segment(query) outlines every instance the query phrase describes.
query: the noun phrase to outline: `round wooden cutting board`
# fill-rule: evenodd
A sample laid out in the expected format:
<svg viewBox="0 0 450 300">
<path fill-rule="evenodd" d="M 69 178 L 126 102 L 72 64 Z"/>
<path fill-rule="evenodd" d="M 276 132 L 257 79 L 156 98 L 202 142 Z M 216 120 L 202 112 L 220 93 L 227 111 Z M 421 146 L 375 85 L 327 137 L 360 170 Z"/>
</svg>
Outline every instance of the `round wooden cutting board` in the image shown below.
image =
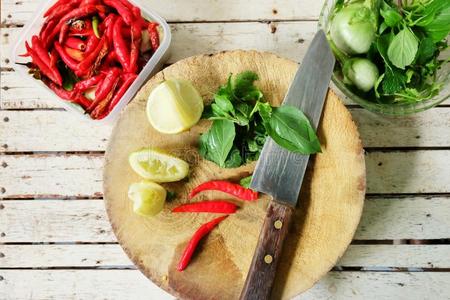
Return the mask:
<svg viewBox="0 0 450 300">
<path fill-rule="evenodd" d="M 220 85 L 225 83 L 230 73 L 236 74 L 245 70 L 253 70 L 261 77 L 257 84 L 262 90 L 266 99 L 274 105 L 280 104 L 298 67 L 297 63 L 266 53 L 251 51 L 234 51 L 208 55 L 197 56 L 185 59 L 163 70 L 150 79 L 123 112 L 112 134 L 107 151 L 104 172 L 104 195 L 108 214 L 114 231 L 125 252 L 144 274 L 165 290 L 182 299 L 237 299 L 247 275 L 270 197 L 264 195 L 256 202 L 242 202 L 219 192 L 203 193 L 192 201 L 197 201 L 209 199 L 230 199 L 241 206 L 237 213 L 228 217 L 202 242 L 191 263 L 185 271 L 177 272 L 176 267 L 185 246 L 197 228 L 218 215 L 188 213 L 175 215 L 170 212 L 173 207 L 186 202 L 189 191 L 200 183 L 214 179 L 237 180 L 252 173 L 255 163 L 234 169 L 222 169 L 199 156 L 196 145 L 200 134 L 208 129 L 210 121 L 202 120 L 189 131 L 175 135 L 160 134 L 152 128 L 146 118 L 145 105 L 150 92 L 159 82 L 169 78 L 180 78 L 190 80 L 207 103 Z M 318 133 L 323 152 L 312 159 L 301 191 L 299 205 L 285 246 L 273 293 L 274 298 L 288 299 L 308 289 L 334 266 L 351 241 L 361 216 L 365 191 L 365 167 L 363 151 L 359 135 L 348 111 L 334 93 L 330 91 L 327 99 Z M 162 213 L 152 218 L 141 217 L 132 212 L 132 204 L 127 195 L 128 185 L 142 179 L 133 172 L 128 163 L 128 154 L 145 146 L 163 149 L 189 162 L 190 170 L 189 178 L 177 183 L 163 184 L 168 190 L 176 192 L 177 198 L 167 202 Z"/>
</svg>

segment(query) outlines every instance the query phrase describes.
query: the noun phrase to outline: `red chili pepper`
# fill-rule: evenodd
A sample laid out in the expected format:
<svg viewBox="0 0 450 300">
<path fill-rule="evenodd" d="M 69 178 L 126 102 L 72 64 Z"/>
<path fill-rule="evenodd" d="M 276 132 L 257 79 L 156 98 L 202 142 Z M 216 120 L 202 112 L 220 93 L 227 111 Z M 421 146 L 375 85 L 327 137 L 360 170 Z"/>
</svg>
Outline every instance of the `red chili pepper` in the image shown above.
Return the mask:
<svg viewBox="0 0 450 300">
<path fill-rule="evenodd" d="M 106 98 L 101 101 L 100 102 L 90 114 L 91 117 L 95 119 L 97 119 L 102 116 L 104 115 L 104 113 L 109 111 L 108 108 L 109 105 L 112 97 L 119 81 L 120 79 L 120 77 L 118 77 L 115 81 L 113 86 L 111 90 L 108 94 Z"/>
<path fill-rule="evenodd" d="M 157 28 L 159 26 L 158 23 L 149 22 L 148 27 L 149 36 L 152 48 L 154 52 L 156 51 L 160 44 L 159 35 Z"/>
<path fill-rule="evenodd" d="M 91 71 L 97 67 L 96 64 L 98 64 L 101 59 L 107 54 L 108 46 L 106 42 L 106 37 L 104 36 L 103 35 L 95 49 L 90 53 L 88 53 L 85 59 L 79 64 L 79 68 L 81 72 L 85 72 L 85 73 L 91 70 Z"/>
<path fill-rule="evenodd" d="M 46 41 L 48 37 L 48 36 L 52 31 L 54 27 L 57 23 L 59 21 L 55 20 L 52 20 L 47 23 L 49 24 L 44 25 L 43 29 L 40 34 L 40 38 L 42 41 Z"/>
<path fill-rule="evenodd" d="M 76 93 L 74 97 L 74 101 L 85 109 L 85 110 L 90 106 L 92 101 L 91 101 L 88 99 L 83 95 L 79 93 Z"/>
<path fill-rule="evenodd" d="M 135 74 L 131 74 L 125 78 L 124 81 L 120 87 L 115 94 L 111 101 L 109 105 L 108 112 L 112 111 L 117 104 L 134 81 L 137 77 L 137 75 Z"/>
<path fill-rule="evenodd" d="M 217 200 L 213 201 L 207 201 L 194 203 L 190 203 L 178 206 L 171 211 L 174 212 L 196 212 L 217 213 L 222 213 L 231 214 L 236 212 L 237 206 L 233 203 L 227 201 L 221 200 Z"/>
<path fill-rule="evenodd" d="M 93 5 L 98 5 L 99 3 L 99 1 L 97 0 L 82 0 L 81 4 L 80 5 L 80 6 Z"/>
<path fill-rule="evenodd" d="M 32 47 L 39 57 L 46 65 L 50 66 L 50 57 L 47 50 L 44 48 L 41 42 L 41 41 L 37 35 L 34 35 L 32 38 Z"/>
<path fill-rule="evenodd" d="M 49 45 L 58 34 L 61 30 L 61 29 L 69 20 L 73 19 L 77 19 L 85 17 L 98 12 L 98 6 L 90 5 L 87 6 L 80 7 L 78 8 L 73 10 L 68 13 L 60 20 L 46 40 L 46 45 Z"/>
<path fill-rule="evenodd" d="M 56 67 L 56 64 L 59 58 L 58 52 L 57 52 L 55 48 L 52 48 L 51 52 L 50 53 L 50 66 L 52 67 Z"/>
<path fill-rule="evenodd" d="M 59 35 L 59 42 L 60 44 L 64 44 L 66 38 L 69 33 L 70 28 L 70 24 L 68 22 L 64 22 L 62 26 L 61 27 Z"/>
<path fill-rule="evenodd" d="M 95 94 L 95 99 L 94 103 L 103 100 L 109 94 L 113 87 L 116 80 L 119 78 L 121 70 L 118 68 L 111 68 L 102 82 L 97 88 Z"/>
<path fill-rule="evenodd" d="M 72 102 L 74 101 L 75 92 L 73 91 L 68 91 L 56 85 L 52 82 L 44 79 L 44 82 L 56 95 L 65 100 L 68 100 Z"/>
<path fill-rule="evenodd" d="M 115 22 L 113 30 L 113 41 L 114 47 L 116 54 L 118 60 L 125 70 L 129 70 L 130 67 L 129 64 L 130 59 L 128 51 L 126 47 L 126 45 L 122 35 L 121 34 L 121 29 L 123 24 L 123 20 L 120 16 Z"/>
<path fill-rule="evenodd" d="M 131 26 L 132 22 L 133 22 L 134 18 L 131 11 L 124 5 L 119 1 L 117 0 L 104 0 L 104 3 L 107 5 L 112 7 L 116 9 L 119 15 L 124 19 L 125 23 Z"/>
<path fill-rule="evenodd" d="M 75 60 L 79 62 L 83 61 L 85 56 L 83 52 L 79 50 L 67 47 L 64 47 L 65 52 L 71 57 Z"/>
<path fill-rule="evenodd" d="M 141 29 L 146 29 L 148 25 L 148 21 L 145 20 L 142 16 L 140 8 L 136 7 L 137 6 L 132 6 L 131 10 L 134 16 L 136 21 L 139 25 Z"/>
<path fill-rule="evenodd" d="M 222 216 L 202 225 L 194 234 L 185 249 L 182 255 L 177 267 L 178 271 L 183 271 L 188 265 L 197 246 L 201 239 L 214 229 L 219 223 L 228 216 Z"/>
<path fill-rule="evenodd" d="M 97 47 L 99 40 L 94 34 L 90 34 L 88 38 L 86 44 L 85 53 L 89 54 L 90 53 Z"/>
<path fill-rule="evenodd" d="M 46 19 L 45 23 L 47 23 L 52 20 L 54 20 L 58 21 L 66 14 L 71 11 L 74 7 L 74 3 L 70 2 L 72 3 L 69 3 L 63 4 L 58 7 L 47 15 L 45 15 L 43 16 L 47 18 Z"/>
<path fill-rule="evenodd" d="M 115 52 L 116 51 L 110 51 L 107 55 L 102 65 L 102 66 L 106 66 L 108 69 L 117 59 Z"/>
<path fill-rule="evenodd" d="M 103 24 L 105 24 L 106 29 L 105 30 L 105 34 L 107 37 L 109 43 L 111 44 L 113 41 L 113 32 L 114 26 L 116 19 L 116 15 L 112 14 L 111 14 L 106 18 L 108 19 L 104 21 Z"/>
<path fill-rule="evenodd" d="M 82 37 L 89 36 L 94 34 L 92 26 L 92 22 L 89 20 L 77 20 L 71 23 L 69 36 L 75 36 Z"/>
<path fill-rule="evenodd" d="M 48 16 L 53 12 L 62 4 L 63 0 L 58 0 L 60 1 L 57 1 L 49 8 L 48 9 L 44 14 L 44 17 L 47 17 Z"/>
<path fill-rule="evenodd" d="M 136 22 L 134 22 L 131 27 L 132 41 L 131 40 L 130 55 L 130 59 L 129 68 L 127 71 L 131 73 L 136 73 L 138 69 L 138 59 L 140 51 L 141 42 L 142 42 L 141 30 L 140 25 Z"/>
<path fill-rule="evenodd" d="M 86 49 L 86 45 L 85 41 L 75 37 L 68 37 L 64 45 L 70 48 L 75 49 L 82 51 L 83 51 Z"/>
<path fill-rule="evenodd" d="M 119 0 L 120 2 L 132 12 L 133 12 L 133 7 L 136 7 L 128 1 L 126 0 Z"/>
<path fill-rule="evenodd" d="M 226 181 L 220 180 L 215 180 L 206 182 L 200 185 L 193 189 L 189 195 L 189 198 L 192 198 L 199 193 L 203 191 L 213 190 L 220 191 L 227 193 L 243 200 L 253 201 L 258 199 L 258 192 L 245 188 L 238 184 Z"/>
<path fill-rule="evenodd" d="M 89 88 L 97 84 L 105 78 L 105 75 L 103 74 L 99 74 L 97 75 L 92 77 L 78 82 L 75 85 L 75 90 L 80 91 L 84 91 Z"/>
<path fill-rule="evenodd" d="M 34 64 L 39 68 L 43 75 L 47 76 L 50 80 L 59 85 L 62 85 L 62 80 L 61 76 L 57 70 L 56 71 L 51 69 L 49 65 L 48 65 L 41 59 L 39 54 L 32 49 L 29 45 L 28 42 L 25 43 L 27 51 L 30 55 Z"/>
<path fill-rule="evenodd" d="M 55 42 L 54 45 L 55 48 L 62 60 L 66 65 L 78 75 L 77 73 L 79 70 L 78 66 L 78 62 L 66 53 L 62 46 L 58 43 L 60 42 Z"/>
</svg>

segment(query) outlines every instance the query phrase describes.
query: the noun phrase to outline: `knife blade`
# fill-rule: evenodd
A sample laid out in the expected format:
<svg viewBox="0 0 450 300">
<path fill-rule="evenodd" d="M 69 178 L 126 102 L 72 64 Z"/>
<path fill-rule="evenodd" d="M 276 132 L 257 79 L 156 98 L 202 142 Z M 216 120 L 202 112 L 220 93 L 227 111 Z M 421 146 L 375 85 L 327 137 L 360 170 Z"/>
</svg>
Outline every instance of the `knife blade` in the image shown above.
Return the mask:
<svg viewBox="0 0 450 300">
<path fill-rule="evenodd" d="M 301 186 L 310 156 L 291 152 L 281 147 L 268 137 L 254 171 L 250 187 L 255 190 L 271 195 L 272 199 L 267 212 L 252 262 L 241 295 L 240 299 L 268 299 L 274 282 L 276 269 L 281 253 L 283 243 L 288 231 L 289 224 L 299 197 Z M 335 61 L 334 56 L 329 46 L 324 32 L 320 29 L 314 37 L 308 50 L 290 86 L 282 104 L 294 106 L 300 109 L 309 119 L 313 128 L 317 129 L 320 119 Z"/>
</svg>

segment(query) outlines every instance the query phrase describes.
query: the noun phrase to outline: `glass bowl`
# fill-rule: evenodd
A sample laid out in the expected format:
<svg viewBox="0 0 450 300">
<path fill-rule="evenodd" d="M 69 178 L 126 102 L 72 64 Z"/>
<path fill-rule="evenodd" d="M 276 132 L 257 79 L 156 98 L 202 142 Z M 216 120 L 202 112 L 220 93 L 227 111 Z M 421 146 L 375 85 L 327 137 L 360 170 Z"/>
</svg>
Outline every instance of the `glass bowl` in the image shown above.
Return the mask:
<svg viewBox="0 0 450 300">
<path fill-rule="evenodd" d="M 338 94 L 342 97 L 350 99 L 350 101 L 360 105 L 370 111 L 386 115 L 396 115 L 398 116 L 411 114 L 423 111 L 433 107 L 450 98 L 450 63 L 445 63 L 437 72 L 436 77 L 438 82 L 443 84 L 439 94 L 430 99 L 413 103 L 378 103 L 365 98 L 355 93 L 352 88 L 344 84 L 342 75 L 340 69 L 336 68 L 336 69 L 332 76 L 332 87 L 334 90 L 338 89 Z M 320 13 L 318 27 L 328 33 L 330 25 L 328 21 L 330 15 L 334 9 L 336 0 L 325 0 L 324 4 Z M 448 57 L 450 51 L 443 51 L 440 56 Z"/>
</svg>

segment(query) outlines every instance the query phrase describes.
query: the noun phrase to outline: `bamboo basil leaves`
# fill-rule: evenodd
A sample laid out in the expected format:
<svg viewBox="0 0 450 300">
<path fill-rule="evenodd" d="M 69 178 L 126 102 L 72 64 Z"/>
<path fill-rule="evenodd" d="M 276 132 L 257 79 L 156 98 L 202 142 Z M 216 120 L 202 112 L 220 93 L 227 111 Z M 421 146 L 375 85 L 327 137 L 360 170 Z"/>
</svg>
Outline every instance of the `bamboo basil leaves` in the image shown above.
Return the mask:
<svg viewBox="0 0 450 300">
<path fill-rule="evenodd" d="M 213 120 L 212 127 L 199 138 L 199 152 L 202 157 L 215 163 L 221 167 L 228 168 L 233 168 L 258 159 L 267 136 L 271 137 L 280 146 L 290 151 L 303 154 L 309 154 L 320 152 L 320 144 L 315 132 L 306 116 L 297 108 L 290 106 L 273 107 L 263 100 L 263 94 L 254 83 L 258 79 L 258 75 L 251 71 L 247 71 L 234 76 L 230 75 L 226 84 L 220 87 L 214 96 L 213 102 L 204 109 L 203 118 Z"/>
<path fill-rule="evenodd" d="M 334 9 L 329 18 L 330 23 L 328 37 L 332 49 L 341 67 L 337 69 L 337 74 L 348 87 L 356 94 L 365 99 L 380 103 L 412 103 L 429 99 L 438 94 L 443 85 L 443 81 L 437 71 L 445 64 L 449 63 L 450 58 L 439 56 L 448 46 L 446 39 L 450 31 L 450 0 L 413 0 L 405 1 L 383 0 L 337 0 Z"/>
</svg>

